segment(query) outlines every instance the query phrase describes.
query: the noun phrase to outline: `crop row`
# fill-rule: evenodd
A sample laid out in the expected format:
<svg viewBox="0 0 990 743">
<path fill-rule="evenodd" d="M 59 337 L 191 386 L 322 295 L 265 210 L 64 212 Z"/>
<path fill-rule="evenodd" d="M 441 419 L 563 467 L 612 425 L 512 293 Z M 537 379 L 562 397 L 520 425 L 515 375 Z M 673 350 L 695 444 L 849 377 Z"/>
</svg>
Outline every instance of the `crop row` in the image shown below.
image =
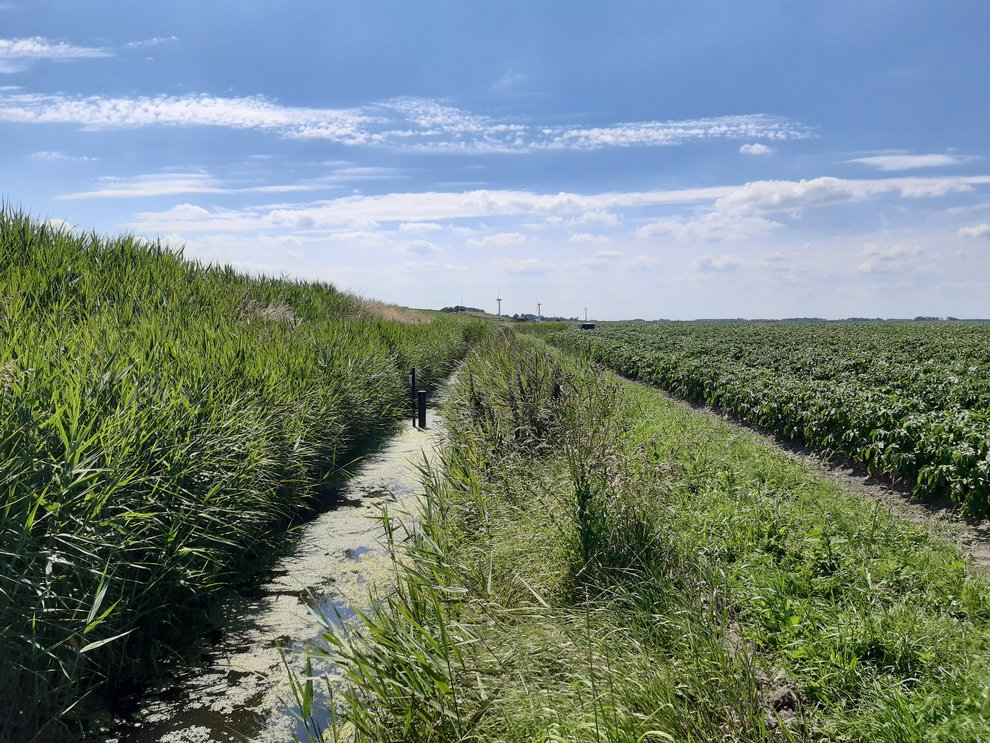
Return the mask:
<svg viewBox="0 0 990 743">
<path fill-rule="evenodd" d="M 609 325 L 587 334 L 572 329 L 550 336 L 554 344 L 586 353 L 622 374 L 652 383 L 690 400 L 710 403 L 741 418 L 828 453 L 840 453 L 869 468 L 905 480 L 921 498 L 948 495 L 969 513 L 990 511 L 990 325 L 931 323 L 676 323 L 651 325 Z"/>
</svg>

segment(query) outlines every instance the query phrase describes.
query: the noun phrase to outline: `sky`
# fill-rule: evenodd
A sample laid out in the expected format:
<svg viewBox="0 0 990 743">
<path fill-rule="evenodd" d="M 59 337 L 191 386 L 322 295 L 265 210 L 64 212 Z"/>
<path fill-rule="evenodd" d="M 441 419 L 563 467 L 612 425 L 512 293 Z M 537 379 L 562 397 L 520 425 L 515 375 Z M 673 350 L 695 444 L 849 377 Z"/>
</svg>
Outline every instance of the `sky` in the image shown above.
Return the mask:
<svg viewBox="0 0 990 743">
<path fill-rule="evenodd" d="M 601 319 L 990 316 L 990 4 L 983 0 L 760 0 L 639 1 L 541 0 L 206 0 L 139 3 L 128 0 L 0 0 L 0 199 L 41 219 L 88 233 L 129 233 L 183 248 L 186 256 L 252 273 L 320 280 L 362 295 L 413 307 L 471 306 L 508 313 L 536 313 Z"/>
</svg>

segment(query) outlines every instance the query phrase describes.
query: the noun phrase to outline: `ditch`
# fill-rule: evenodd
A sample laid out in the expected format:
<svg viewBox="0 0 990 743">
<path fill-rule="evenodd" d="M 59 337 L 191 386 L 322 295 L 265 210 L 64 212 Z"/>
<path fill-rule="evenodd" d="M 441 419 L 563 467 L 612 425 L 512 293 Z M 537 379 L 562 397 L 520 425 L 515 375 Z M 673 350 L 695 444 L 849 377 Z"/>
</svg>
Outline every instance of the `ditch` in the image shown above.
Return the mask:
<svg viewBox="0 0 990 743">
<path fill-rule="evenodd" d="M 409 421 L 380 449 L 364 457 L 340 486 L 334 506 L 301 526 L 293 546 L 252 588 L 233 591 L 219 603 L 222 629 L 198 663 L 180 668 L 142 695 L 130 711 L 96 739 L 108 743 L 226 743 L 234 741 L 286 741 L 297 735 L 306 740 L 305 729 L 293 715 L 295 707 L 285 663 L 300 677 L 305 675 L 305 649 L 320 636 L 321 625 L 315 615 L 322 614 L 334 623 L 346 622 L 355 615 L 355 607 L 367 607 L 369 589 L 388 580 L 389 556 L 382 543 L 382 526 L 377 518 L 383 505 L 394 515 L 414 513 L 421 490 L 419 465 L 433 457 L 443 425 L 437 407 L 433 406 L 425 429 L 413 427 Z M 313 674 L 334 677 L 335 669 L 314 659 Z M 322 702 L 317 707 L 328 711 L 332 705 Z"/>
</svg>

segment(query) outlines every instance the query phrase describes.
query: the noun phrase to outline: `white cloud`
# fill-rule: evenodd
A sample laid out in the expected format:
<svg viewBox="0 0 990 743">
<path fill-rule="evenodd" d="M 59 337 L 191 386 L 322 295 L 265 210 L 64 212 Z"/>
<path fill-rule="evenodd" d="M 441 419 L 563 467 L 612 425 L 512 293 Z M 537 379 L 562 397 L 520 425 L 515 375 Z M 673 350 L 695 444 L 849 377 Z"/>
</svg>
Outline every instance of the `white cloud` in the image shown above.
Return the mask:
<svg viewBox="0 0 990 743">
<path fill-rule="evenodd" d="M 725 271 L 734 271 L 741 267 L 743 263 L 739 257 L 729 254 L 725 254 L 717 257 L 706 255 L 700 256 L 694 260 L 694 266 L 697 270 L 706 272 Z"/>
<path fill-rule="evenodd" d="M 938 154 L 911 155 L 907 154 L 889 154 L 855 158 L 846 162 L 863 164 L 884 171 L 897 171 L 958 165 L 979 159 L 973 156 Z"/>
<path fill-rule="evenodd" d="M 863 253 L 868 259 L 858 265 L 856 270 L 860 273 L 871 274 L 887 274 L 913 271 L 915 272 L 924 267 L 918 265 L 918 259 L 924 256 L 925 252 L 917 245 L 901 243 L 890 245 L 885 245 L 870 243 L 864 246 Z"/>
<path fill-rule="evenodd" d="M 413 234 L 429 233 L 443 231 L 443 226 L 439 224 L 431 222 L 405 222 L 398 225 L 401 232 Z"/>
<path fill-rule="evenodd" d="M 55 197 L 60 200 L 74 200 L 100 198 L 128 198 L 161 196 L 188 193 L 217 193 L 222 191 L 219 181 L 204 173 L 175 173 L 169 174 L 142 175 L 130 178 L 115 178 L 111 177 L 101 178 L 96 189 L 90 191 L 67 194 Z"/>
<path fill-rule="evenodd" d="M 521 233 L 515 232 L 509 233 L 498 233 L 487 236 L 481 239 L 468 239 L 468 244 L 481 247 L 495 246 L 499 247 L 520 245 L 525 243 L 528 238 Z"/>
<path fill-rule="evenodd" d="M 140 41 L 126 43 L 124 47 L 128 49 L 153 47 L 178 41 L 178 37 L 172 35 L 165 37 L 156 37 Z"/>
<path fill-rule="evenodd" d="M 580 224 L 599 223 L 610 226 L 615 226 L 619 224 L 620 220 L 617 215 L 604 209 L 585 212 L 579 217 L 571 221 L 574 224 Z"/>
<path fill-rule="evenodd" d="M 548 149 L 599 149 L 607 147 L 653 146 L 675 145 L 694 140 L 723 139 L 766 139 L 777 141 L 808 138 L 812 134 L 806 127 L 788 120 L 761 114 L 753 114 L 686 120 L 635 122 L 599 127 L 554 129 L 546 128 L 542 131 L 548 138 L 537 147 Z"/>
<path fill-rule="evenodd" d="M 851 180 L 827 177 L 796 181 L 757 181 L 749 183 L 718 199 L 714 205 L 717 210 L 728 212 L 757 212 L 794 211 L 840 203 L 864 200 L 888 193 L 896 193 L 903 197 L 918 198 L 942 196 L 951 193 L 970 191 L 975 184 L 990 183 L 990 177 L 984 176 L 951 178 L 898 178 L 863 180 Z"/>
<path fill-rule="evenodd" d="M 763 156 L 772 154 L 776 151 L 773 148 L 761 143 L 742 144 L 739 151 L 741 154 L 745 154 L 759 156 Z"/>
<path fill-rule="evenodd" d="M 91 190 L 55 196 L 59 200 L 107 199 L 136 198 L 199 193 L 229 194 L 238 193 L 282 193 L 299 192 L 323 189 L 330 185 L 341 182 L 334 176 L 293 184 L 272 184 L 252 186 L 232 186 L 204 172 L 147 174 L 127 178 L 105 177 L 98 179 L 96 187 Z M 58 153 L 36 153 L 45 156 L 39 159 L 78 159 L 66 157 L 57 157 Z"/>
<path fill-rule="evenodd" d="M 756 235 L 761 235 L 783 228 L 782 224 L 757 216 L 747 216 L 715 209 L 696 218 L 667 217 L 652 222 L 638 229 L 636 233 L 637 237 L 646 239 L 668 237 L 685 242 L 743 240 Z"/>
<path fill-rule="evenodd" d="M 90 156 L 72 155 L 59 151 L 38 151 L 27 156 L 31 159 L 44 162 L 56 162 L 60 161 L 71 162 L 91 162 L 98 161 L 99 158 Z"/>
<path fill-rule="evenodd" d="M 0 121 L 42 124 L 73 124 L 94 128 L 124 128 L 148 126 L 209 126 L 270 131 L 285 138 L 322 139 L 346 145 L 459 153 L 531 152 L 545 150 L 593 150 L 611 147 L 656 146 L 677 145 L 696 140 L 761 138 L 775 140 L 804 138 L 811 135 L 805 127 L 791 121 L 761 114 L 688 120 L 634 122 L 600 127 L 549 127 L 498 119 L 464 110 L 433 99 L 397 98 L 346 109 L 322 109 L 284 106 L 261 96 L 226 98 L 205 95 L 137 97 L 133 98 L 96 96 L 85 98 L 36 94 L 0 96 Z M 82 50 L 106 56 L 104 50 Z"/>
<path fill-rule="evenodd" d="M 882 245 L 874 243 L 869 243 L 864 246 L 864 254 L 872 256 L 876 256 L 888 259 L 898 259 L 908 257 L 920 256 L 924 251 L 917 245 L 902 243 L 891 245 Z"/>
<path fill-rule="evenodd" d="M 43 37 L 32 37 L 16 39 L 0 39 L 0 73 L 20 72 L 35 62 L 42 61 L 64 62 L 81 59 L 110 57 L 110 53 L 104 49 L 78 46 L 58 41 L 51 41 Z"/>
<path fill-rule="evenodd" d="M 97 96 L 78 98 L 33 94 L 19 94 L 0 97 L 0 120 L 18 123 L 57 124 L 75 124 L 92 128 L 129 128 L 147 126 L 216 126 L 229 128 L 274 130 L 287 136 L 306 136 L 307 131 L 318 130 L 341 142 L 358 144 L 367 141 L 368 134 L 359 127 L 367 122 L 365 115 L 353 110 L 312 109 L 284 107 L 262 97 L 224 98 L 209 96 L 168 96 L 125 98 L 112 98 Z"/>
<path fill-rule="evenodd" d="M 544 216 L 579 215 L 585 212 L 620 207 L 628 208 L 710 201 L 733 191 L 732 186 L 669 191 L 612 193 L 590 195 L 569 193 L 542 194 L 526 191 L 492 191 L 397 193 L 353 196 L 301 204 L 252 207 L 235 210 L 214 209 L 201 219 L 190 220 L 184 215 L 177 216 L 170 211 L 138 213 L 128 227 L 141 231 L 160 232 L 214 230 L 219 223 L 226 230 L 250 231 L 269 228 L 272 209 L 296 212 L 321 226 L 365 224 L 369 222 L 441 222 L 451 220 L 508 216 Z"/>
<path fill-rule="evenodd" d="M 390 193 L 379 195 L 358 195 L 314 202 L 247 207 L 237 210 L 215 209 L 197 218 L 169 211 L 137 213 L 127 227 L 140 231 L 156 232 L 225 231 L 255 231 L 273 228 L 272 214 L 293 214 L 319 227 L 358 226 L 381 222 L 440 222 L 498 217 L 523 216 L 529 218 L 573 218 L 590 211 L 655 207 L 678 204 L 712 204 L 716 217 L 703 214 L 695 219 L 664 218 L 642 228 L 641 237 L 684 234 L 685 239 L 738 239 L 776 229 L 776 223 L 758 216 L 762 212 L 800 209 L 868 198 L 879 194 L 892 193 L 913 197 L 932 196 L 972 189 L 973 185 L 990 183 L 990 175 L 942 179 L 896 178 L 883 180 L 849 181 L 828 178 L 811 181 L 762 181 L 739 187 L 728 186 L 662 191 L 589 194 L 566 193 L 541 194 L 528 191 L 488 190 L 457 192 Z M 518 237 L 497 239 L 488 243 L 502 241 L 520 241 Z M 301 190 L 301 186 L 286 186 L 282 190 Z M 198 183 L 205 190 L 210 185 Z"/>
<path fill-rule="evenodd" d="M 568 241 L 575 244 L 606 244 L 610 242 L 609 238 L 605 236 L 586 233 L 574 233 L 569 236 Z"/>
<path fill-rule="evenodd" d="M 974 226 L 961 228 L 958 234 L 962 237 L 966 237 L 981 238 L 990 237 L 990 224 L 981 224 Z"/>
</svg>

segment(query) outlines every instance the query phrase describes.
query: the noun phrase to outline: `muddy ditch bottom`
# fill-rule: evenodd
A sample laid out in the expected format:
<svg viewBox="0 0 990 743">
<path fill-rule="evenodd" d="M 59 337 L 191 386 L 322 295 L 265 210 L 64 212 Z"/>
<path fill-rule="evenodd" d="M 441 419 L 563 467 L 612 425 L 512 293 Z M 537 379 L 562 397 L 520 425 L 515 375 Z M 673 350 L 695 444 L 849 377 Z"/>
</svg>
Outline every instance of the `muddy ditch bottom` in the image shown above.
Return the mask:
<svg viewBox="0 0 990 743">
<path fill-rule="evenodd" d="M 340 488 L 338 505 L 301 526 L 294 547 L 248 592 L 231 593 L 218 608 L 224 618 L 222 636 L 196 664 L 179 670 L 144 694 L 135 711 L 112 726 L 111 731 L 92 739 L 109 743 L 228 743 L 244 741 L 279 743 L 293 740 L 293 735 L 307 741 L 305 728 L 293 715 L 295 706 L 283 655 L 299 679 L 305 677 L 305 649 L 320 638 L 320 614 L 332 623 L 347 621 L 355 616 L 354 607 L 367 608 L 369 589 L 389 581 L 391 568 L 378 515 L 383 505 L 393 514 L 415 513 L 421 488 L 418 465 L 434 458 L 442 431 L 439 417 L 434 410 L 427 429 L 414 428 L 409 423 L 379 451 L 367 455 Z M 337 675 L 330 662 L 313 660 L 313 675 Z M 325 691 L 319 690 L 316 697 L 326 703 Z M 329 725 L 329 716 L 319 720 L 322 726 Z M 323 713 L 329 715 L 329 704 L 322 704 Z"/>
</svg>

